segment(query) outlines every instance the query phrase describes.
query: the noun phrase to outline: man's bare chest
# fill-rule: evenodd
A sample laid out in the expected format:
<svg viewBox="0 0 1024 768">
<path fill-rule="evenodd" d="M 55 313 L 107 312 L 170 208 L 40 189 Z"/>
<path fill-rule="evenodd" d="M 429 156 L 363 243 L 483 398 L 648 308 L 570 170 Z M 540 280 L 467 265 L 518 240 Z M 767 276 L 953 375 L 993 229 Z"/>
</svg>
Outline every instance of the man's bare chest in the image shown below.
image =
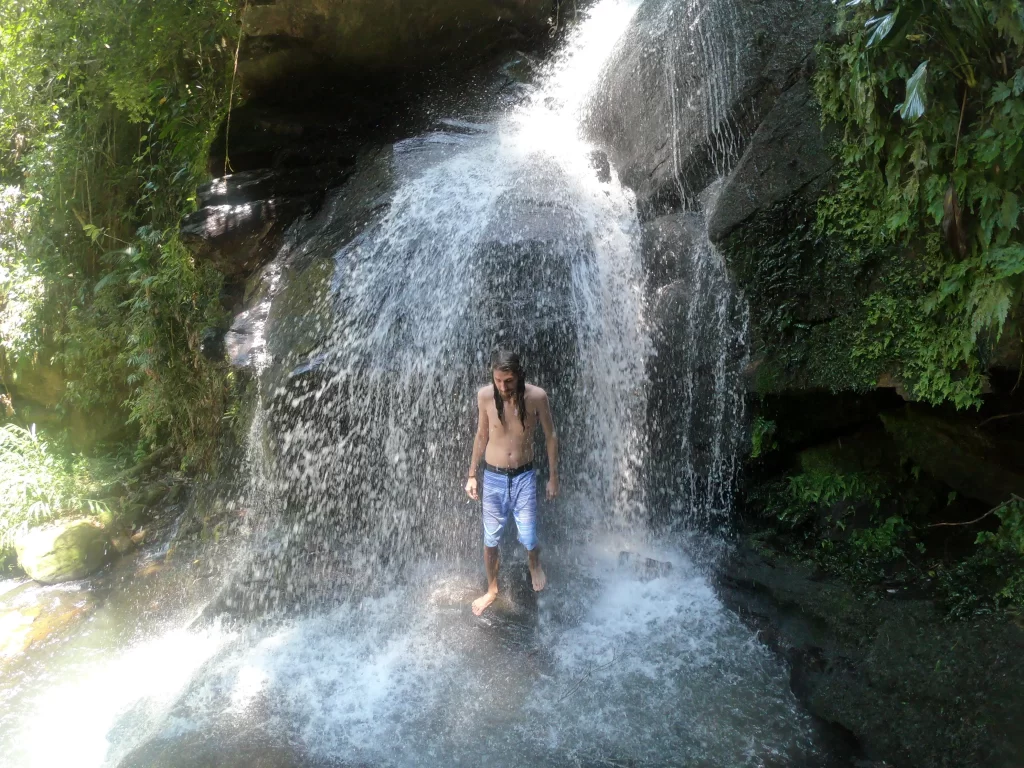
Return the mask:
<svg viewBox="0 0 1024 768">
<path fill-rule="evenodd" d="M 493 438 L 512 440 L 523 440 L 532 435 L 535 430 L 537 422 L 536 414 L 531 411 L 528 404 L 525 425 L 518 411 L 513 407 L 506 406 L 504 410 L 503 419 L 499 418 L 496 408 L 491 407 L 489 417 L 490 433 Z"/>
</svg>

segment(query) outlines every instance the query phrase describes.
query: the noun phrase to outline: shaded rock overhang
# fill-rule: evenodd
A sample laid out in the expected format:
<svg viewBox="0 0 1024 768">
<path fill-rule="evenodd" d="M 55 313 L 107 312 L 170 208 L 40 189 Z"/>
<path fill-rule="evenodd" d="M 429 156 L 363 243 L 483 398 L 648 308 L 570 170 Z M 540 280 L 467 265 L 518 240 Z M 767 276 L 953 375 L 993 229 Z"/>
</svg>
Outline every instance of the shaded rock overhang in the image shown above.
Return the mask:
<svg viewBox="0 0 1024 768">
<path fill-rule="evenodd" d="M 403 79 L 424 71 L 476 62 L 500 50 L 528 46 L 548 36 L 557 19 L 559 0 L 255 0 L 245 9 L 238 72 L 241 93 L 245 98 L 271 102 L 301 100 L 326 86 Z"/>
</svg>

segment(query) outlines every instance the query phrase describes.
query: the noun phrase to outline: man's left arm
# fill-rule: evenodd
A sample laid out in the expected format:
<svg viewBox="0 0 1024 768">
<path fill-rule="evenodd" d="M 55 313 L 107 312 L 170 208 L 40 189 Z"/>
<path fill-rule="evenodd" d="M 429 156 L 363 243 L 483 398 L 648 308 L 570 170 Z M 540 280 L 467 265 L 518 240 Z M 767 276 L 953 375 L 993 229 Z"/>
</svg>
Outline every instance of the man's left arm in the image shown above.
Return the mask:
<svg viewBox="0 0 1024 768">
<path fill-rule="evenodd" d="M 549 477 L 546 490 L 546 499 L 551 500 L 559 495 L 558 452 L 558 437 L 554 426 L 547 394 L 543 393 L 539 399 L 538 408 L 538 414 L 544 433 L 549 466 Z"/>
</svg>

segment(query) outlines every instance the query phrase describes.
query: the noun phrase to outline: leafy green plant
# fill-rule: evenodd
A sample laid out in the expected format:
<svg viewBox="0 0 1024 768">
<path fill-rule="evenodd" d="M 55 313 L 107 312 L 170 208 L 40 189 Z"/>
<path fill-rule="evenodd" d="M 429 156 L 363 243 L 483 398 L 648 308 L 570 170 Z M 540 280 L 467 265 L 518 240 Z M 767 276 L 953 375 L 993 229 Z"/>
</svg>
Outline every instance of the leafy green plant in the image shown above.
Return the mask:
<svg viewBox="0 0 1024 768">
<path fill-rule="evenodd" d="M 130 419 L 145 442 L 170 441 L 189 462 L 209 458 L 227 393 L 223 371 L 205 362 L 199 352 L 199 331 L 220 319 L 220 274 L 195 260 L 177 237 L 180 216 L 194 209 L 196 184 L 205 177 L 209 146 L 226 113 L 240 7 L 226 0 L 136 2 L 132 0 L 0 0 L 0 184 L 8 190 L 0 201 L 0 284 L 9 298 L 0 305 L 0 367 L 43 356 L 64 370 L 69 382 L 64 405 L 104 418 Z"/>
<path fill-rule="evenodd" d="M 20 529 L 30 524 L 40 524 L 66 513 L 72 493 L 73 482 L 63 463 L 47 443 L 38 436 L 34 427 L 28 429 L 12 424 L 5 424 L 0 427 L 0 465 L 4 466 L 0 478 L 0 550 L 9 549 L 13 544 L 12 536 Z"/>
<path fill-rule="evenodd" d="M 859 554 L 870 557 L 882 559 L 888 559 L 897 558 L 903 555 L 903 547 L 911 531 L 910 527 L 901 516 L 895 515 L 889 517 L 879 525 L 853 531 L 851 535 L 851 542 L 854 548 Z"/>
<path fill-rule="evenodd" d="M 757 458 L 775 449 L 777 445 L 773 437 L 776 429 L 776 425 L 774 421 L 758 416 L 754 418 L 751 429 L 751 458 Z"/>
<path fill-rule="evenodd" d="M 1024 557 L 1024 499 L 1015 496 L 991 511 L 1000 519 L 1000 527 L 994 532 L 983 531 L 977 534 L 976 544 L 997 551 Z"/>
<path fill-rule="evenodd" d="M 839 145 L 838 188 L 818 203 L 818 230 L 849 243 L 853 249 L 898 253 L 896 272 L 882 276 L 882 288 L 868 299 L 868 314 L 855 349 L 865 365 L 883 362 L 903 379 L 911 395 L 935 403 L 950 400 L 962 407 L 979 402 L 985 355 L 1009 318 L 1021 305 L 1024 271 L 1021 205 L 1024 183 L 1024 10 L 1018 0 L 857 0 L 844 6 L 839 26 L 848 35 L 844 44 L 822 46 L 816 89 L 825 120 L 836 121 L 846 129 Z"/>
<path fill-rule="evenodd" d="M 1024 609 L 1024 499 L 1014 496 L 991 511 L 1000 519 L 999 528 L 994 532 L 983 531 L 977 535 L 976 540 L 979 550 L 976 557 L 995 570 L 999 583 L 995 593 L 997 604 L 1009 605 L 1019 610 Z"/>
</svg>

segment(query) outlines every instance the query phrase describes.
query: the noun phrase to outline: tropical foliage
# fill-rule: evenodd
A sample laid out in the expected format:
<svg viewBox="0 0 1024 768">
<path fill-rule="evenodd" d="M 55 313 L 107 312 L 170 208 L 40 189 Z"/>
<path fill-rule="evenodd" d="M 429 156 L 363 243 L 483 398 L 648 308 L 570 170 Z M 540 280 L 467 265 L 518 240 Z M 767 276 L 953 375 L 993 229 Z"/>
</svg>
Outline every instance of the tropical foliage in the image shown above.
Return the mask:
<svg viewBox="0 0 1024 768">
<path fill-rule="evenodd" d="M 144 442 L 170 442 L 191 462 L 208 457 L 224 406 L 224 373 L 204 362 L 199 353 L 199 330 L 220 317 L 220 275 L 195 261 L 177 238 L 180 216 L 194 208 L 196 184 L 206 175 L 208 148 L 227 111 L 237 28 L 234 4 L 225 0 L 154 0 L 0 0 L 0 290 L 0 374 L 21 364 L 46 362 L 61 368 L 68 384 L 63 407 L 130 421 Z"/>
<path fill-rule="evenodd" d="M 818 203 L 818 229 L 849 242 L 853 251 L 902 253 L 866 305 L 866 321 L 853 350 L 862 364 L 896 371 L 915 397 L 935 403 L 950 400 L 960 407 L 978 403 L 984 367 L 1009 318 L 1020 311 L 1024 281 L 1024 215 L 1024 6 L 1017 0 L 852 0 L 842 10 L 840 25 L 846 42 L 824 48 L 815 87 L 826 119 L 846 126 L 839 148 L 840 166 L 838 188 Z"/>
<path fill-rule="evenodd" d="M 71 477 L 60 460 L 39 437 L 34 430 L 25 429 L 12 424 L 0 425 L 0 454 L 3 458 L 4 471 L 0 477 L 0 552 L 11 547 L 13 534 L 24 524 L 44 522 L 60 515 L 65 509 L 67 500 L 71 494 Z"/>
</svg>

